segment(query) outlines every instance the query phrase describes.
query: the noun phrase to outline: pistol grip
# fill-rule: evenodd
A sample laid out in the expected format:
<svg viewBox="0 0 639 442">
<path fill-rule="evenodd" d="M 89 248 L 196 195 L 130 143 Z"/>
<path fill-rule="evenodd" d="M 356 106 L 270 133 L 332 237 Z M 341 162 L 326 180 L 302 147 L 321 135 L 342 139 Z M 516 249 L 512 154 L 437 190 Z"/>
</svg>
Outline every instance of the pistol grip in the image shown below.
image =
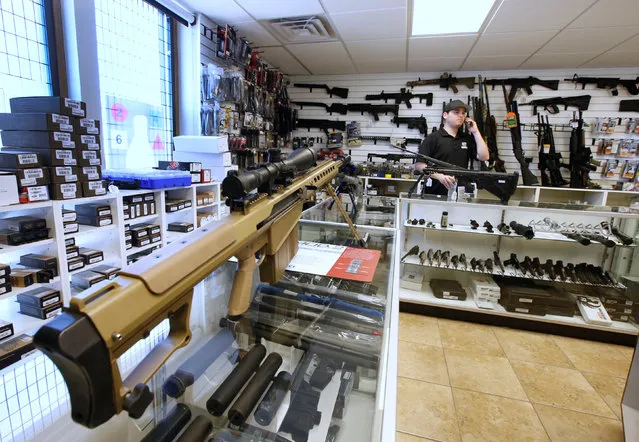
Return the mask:
<svg viewBox="0 0 639 442">
<path fill-rule="evenodd" d="M 228 310 L 228 315 L 233 317 L 241 315 L 247 311 L 249 307 L 251 299 L 254 271 L 258 268 L 261 262 L 256 261 L 255 253 L 248 253 L 248 256 L 239 257 L 238 268 L 236 272 L 232 287 Z"/>
</svg>

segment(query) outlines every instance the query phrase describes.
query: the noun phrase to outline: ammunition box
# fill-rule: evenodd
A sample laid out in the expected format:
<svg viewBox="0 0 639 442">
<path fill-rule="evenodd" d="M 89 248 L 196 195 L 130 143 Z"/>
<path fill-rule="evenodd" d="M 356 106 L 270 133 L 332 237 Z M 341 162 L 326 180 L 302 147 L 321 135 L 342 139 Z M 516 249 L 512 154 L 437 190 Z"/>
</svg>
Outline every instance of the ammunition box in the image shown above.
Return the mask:
<svg viewBox="0 0 639 442">
<path fill-rule="evenodd" d="M 12 291 L 12 283 L 10 282 L 8 282 L 1 285 L 0 286 L 0 295 L 8 293 Z"/>
<path fill-rule="evenodd" d="M 82 191 L 80 184 L 76 182 L 72 183 L 68 183 L 50 184 L 51 198 L 54 200 L 62 200 L 73 199 L 82 197 Z"/>
<path fill-rule="evenodd" d="M 37 113 L 41 112 L 48 113 L 53 113 L 84 118 L 86 115 L 86 103 L 79 101 L 63 97 L 38 96 L 32 97 L 18 97 L 9 99 L 11 113 Z"/>
<path fill-rule="evenodd" d="M 78 220 L 79 224 L 92 226 L 101 227 L 113 224 L 112 215 L 107 215 L 96 217 L 89 216 L 85 215 L 78 215 Z"/>
<path fill-rule="evenodd" d="M 76 133 L 81 134 L 96 135 L 100 135 L 100 120 L 91 119 L 85 118 L 76 118 L 74 119 Z"/>
<path fill-rule="evenodd" d="M 79 179 L 79 169 L 74 166 L 57 166 L 49 168 L 50 179 L 51 183 L 55 184 L 66 183 L 76 183 Z"/>
<path fill-rule="evenodd" d="M 45 186 L 34 186 L 24 187 L 20 188 L 19 192 L 19 199 L 20 203 L 29 203 L 49 200 L 49 193 L 48 186 L 44 185 Z"/>
<path fill-rule="evenodd" d="M 126 231 L 124 237 L 125 241 L 131 241 L 132 239 L 132 235 L 130 231 Z"/>
<path fill-rule="evenodd" d="M 84 289 L 87 289 L 96 284 L 107 279 L 104 275 L 89 270 L 74 274 L 72 277 L 72 284 L 77 287 Z"/>
<path fill-rule="evenodd" d="M 107 204 L 84 204 L 76 206 L 76 211 L 78 215 L 88 216 L 93 217 L 98 217 L 102 216 L 111 215 L 111 206 Z"/>
<path fill-rule="evenodd" d="M 67 247 L 71 246 L 75 246 L 75 238 L 66 238 L 65 241 L 65 246 Z"/>
<path fill-rule="evenodd" d="M 197 172 L 199 173 L 202 169 L 202 164 L 199 162 L 191 162 L 169 161 L 159 161 L 158 169 L 165 170 L 177 170 L 191 172 Z"/>
<path fill-rule="evenodd" d="M 28 216 L 17 216 L 8 218 L 0 219 L 0 229 L 14 231 L 23 233 L 26 232 L 46 228 L 46 219 Z"/>
<path fill-rule="evenodd" d="M 131 240 L 127 240 L 126 242 L 125 240 L 125 249 L 128 250 L 132 248 L 133 247 L 132 242 Z"/>
<path fill-rule="evenodd" d="M 36 283 L 48 283 L 55 278 L 58 274 L 57 268 L 43 269 L 24 267 L 26 266 L 21 266 L 16 269 L 23 271 L 31 271 L 34 275 L 34 279 Z"/>
<path fill-rule="evenodd" d="M 19 361 L 29 353 L 35 351 L 35 348 L 32 341 L 32 337 L 25 334 L 21 334 L 4 342 L 0 343 L 0 369 L 3 369 Z"/>
<path fill-rule="evenodd" d="M 48 269 L 53 268 L 57 269 L 58 263 L 57 257 L 38 254 L 28 254 L 20 257 L 20 263 L 27 266 L 43 269 Z"/>
<path fill-rule="evenodd" d="M 142 203 L 144 200 L 144 196 L 142 195 L 134 195 L 132 196 L 128 196 L 123 198 L 123 201 L 127 204 L 131 205 L 132 204 Z"/>
<path fill-rule="evenodd" d="M 179 203 L 176 201 L 167 201 L 165 207 L 166 212 L 171 213 L 171 212 L 175 212 L 179 210 Z"/>
<path fill-rule="evenodd" d="M 78 166 L 84 167 L 91 166 L 101 166 L 101 158 L 100 151 L 90 150 L 80 150 L 77 155 Z"/>
<path fill-rule="evenodd" d="M 88 248 L 80 247 L 79 252 L 79 256 L 84 259 L 85 265 L 88 265 L 103 261 L 104 260 L 104 256 L 102 251 Z"/>
<path fill-rule="evenodd" d="M 124 229 L 125 232 L 129 232 L 131 229 L 131 225 L 129 224 L 125 224 Z"/>
<path fill-rule="evenodd" d="M 168 224 L 168 229 L 169 231 L 173 231 L 185 233 L 190 232 L 194 230 L 194 227 L 192 223 L 182 222 L 174 222 Z"/>
<path fill-rule="evenodd" d="M 146 226 L 147 225 L 135 225 L 131 227 L 131 229 L 132 239 L 137 240 L 142 238 L 148 236 L 148 230 Z"/>
<path fill-rule="evenodd" d="M 20 303 L 20 308 L 19 312 L 25 315 L 41 319 L 48 319 L 52 317 L 57 316 L 62 310 L 62 302 L 57 302 L 59 303 L 52 304 L 44 308 L 40 308 L 25 304 Z"/>
<path fill-rule="evenodd" d="M 66 249 L 66 253 L 67 259 L 71 259 L 75 258 L 79 256 L 79 247 L 74 245 L 72 246 L 67 246 Z"/>
<path fill-rule="evenodd" d="M 14 328 L 12 323 L 10 322 L 0 320 L 0 340 L 2 340 L 10 337 L 14 335 Z"/>
<path fill-rule="evenodd" d="M 77 219 L 77 212 L 73 210 L 63 209 L 62 210 L 62 218 L 63 222 L 67 222 L 76 221 Z"/>
<path fill-rule="evenodd" d="M 69 259 L 67 262 L 68 266 L 68 270 L 71 271 L 77 270 L 82 268 L 85 266 L 84 259 L 80 256 L 76 257 L 78 258 Z"/>
<path fill-rule="evenodd" d="M 78 151 L 67 149 L 48 149 L 44 148 L 38 149 L 28 149 L 22 148 L 4 147 L 3 152 L 14 154 L 37 154 L 39 158 L 39 164 L 29 167 L 34 167 L 45 166 L 49 167 L 58 166 L 78 166 Z M 0 168 L 9 168 L 11 167 L 2 166 L 0 163 Z"/>
<path fill-rule="evenodd" d="M 92 267 L 92 271 L 98 273 L 102 275 L 107 279 L 110 280 L 115 278 L 119 273 L 121 269 L 120 268 L 107 265 L 100 265 L 93 268 Z"/>
<path fill-rule="evenodd" d="M 75 221 L 71 222 L 63 222 L 64 232 L 64 234 L 68 234 L 77 233 L 79 230 L 79 224 Z"/>
<path fill-rule="evenodd" d="M 154 201 L 154 195 L 153 193 L 143 194 L 143 198 L 145 202 L 150 202 Z"/>
<path fill-rule="evenodd" d="M 147 223 L 140 223 L 142 224 L 137 224 L 133 226 L 132 225 L 132 229 L 146 228 L 148 234 L 151 235 L 157 234 L 161 232 L 161 228 L 159 225 Z"/>
<path fill-rule="evenodd" d="M 19 114 L 7 113 L 0 113 L 0 130 L 7 131 L 32 131 L 67 132 L 72 133 L 75 129 L 74 125 L 75 119 L 69 116 L 52 113 L 23 113 Z"/>
<path fill-rule="evenodd" d="M 17 269 L 13 269 L 10 275 L 11 279 L 11 285 L 17 287 L 27 287 L 35 283 L 35 280 L 33 272 L 16 270 Z"/>
<path fill-rule="evenodd" d="M 50 179 L 48 169 L 41 167 L 36 168 L 23 169 L 13 170 L 8 171 L 12 173 L 16 176 L 17 182 L 19 187 L 34 186 L 40 186 L 45 185 L 50 183 Z"/>
<path fill-rule="evenodd" d="M 184 208 L 188 208 L 192 207 L 192 201 L 190 200 L 183 200 Z"/>
<path fill-rule="evenodd" d="M 6 245 L 13 246 L 19 245 L 25 242 L 24 235 L 19 232 L 16 232 L 8 230 L 0 230 L 0 244 Z"/>
<path fill-rule="evenodd" d="M 212 178 L 211 169 L 202 169 L 201 171 L 201 175 L 200 182 L 203 183 L 208 183 L 212 181 Z"/>
<path fill-rule="evenodd" d="M 32 148 L 41 149 L 45 148 L 54 149 L 74 149 L 79 148 L 79 136 L 66 132 L 53 132 L 31 131 L 1 131 L 0 137 L 4 146 L 11 146 L 23 148 Z"/>
<path fill-rule="evenodd" d="M 12 170 L 41 167 L 43 164 L 40 154 L 32 152 L 15 151 L 11 151 L 4 147 L 0 153 L 0 169 L 7 170 Z"/>
<path fill-rule="evenodd" d="M 133 246 L 138 247 L 143 247 L 151 243 L 151 239 L 150 236 L 146 236 L 148 237 L 143 237 L 138 239 L 134 238 L 133 238 L 132 242 Z"/>
<path fill-rule="evenodd" d="M 11 268 L 9 265 L 5 264 L 0 264 L 0 277 L 8 276 L 11 272 Z"/>
<path fill-rule="evenodd" d="M 205 205 L 204 200 L 204 195 L 202 194 L 197 194 L 196 197 L 196 206 L 201 206 Z"/>
<path fill-rule="evenodd" d="M 101 166 L 81 166 L 78 171 L 80 180 L 83 181 L 93 181 L 102 179 Z"/>
<path fill-rule="evenodd" d="M 48 233 L 50 229 L 47 228 L 43 229 L 37 230 L 21 233 L 23 237 L 23 243 L 27 243 L 37 241 L 43 240 L 48 238 Z"/>
<path fill-rule="evenodd" d="M 199 172 L 195 172 L 197 173 L 191 173 L 191 182 L 192 184 L 196 184 L 201 183 L 201 173 Z"/>
<path fill-rule="evenodd" d="M 84 197 L 89 197 L 106 195 L 107 191 L 103 181 L 98 180 L 96 181 L 90 181 L 82 182 L 82 193 Z"/>
<path fill-rule="evenodd" d="M 17 295 L 17 301 L 22 304 L 40 309 L 42 309 L 54 304 L 61 302 L 61 296 L 59 291 L 55 289 L 46 287 L 40 287 Z"/>
<path fill-rule="evenodd" d="M 151 243 L 154 243 L 161 242 L 161 234 L 159 233 L 151 235 L 150 236 Z"/>
</svg>

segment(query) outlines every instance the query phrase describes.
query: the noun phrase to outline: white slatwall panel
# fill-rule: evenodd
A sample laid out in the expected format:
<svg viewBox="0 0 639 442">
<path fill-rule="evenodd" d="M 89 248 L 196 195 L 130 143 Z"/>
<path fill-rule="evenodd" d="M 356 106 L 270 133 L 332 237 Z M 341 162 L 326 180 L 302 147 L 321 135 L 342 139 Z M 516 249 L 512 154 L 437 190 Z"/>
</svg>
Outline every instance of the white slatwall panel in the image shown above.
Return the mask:
<svg viewBox="0 0 639 442">
<path fill-rule="evenodd" d="M 377 94 L 383 90 L 388 93 L 398 92 L 409 80 L 438 78 L 441 72 L 412 73 L 351 75 L 294 76 L 290 78 L 289 94 L 292 101 L 315 101 L 330 104 L 334 102 L 383 104 L 383 101 L 364 101 L 365 94 Z M 639 117 L 639 113 L 618 113 L 618 104 L 621 99 L 639 99 L 639 95 L 632 97 L 624 88 L 619 88 L 619 96 L 614 97 L 606 89 L 595 89 L 593 85 L 587 85 L 585 91 L 571 83 L 561 81 L 557 92 L 533 85 L 533 95 L 527 97 L 525 91 L 520 91 L 516 98 L 519 104 L 532 99 L 589 94 L 592 98 L 588 112 L 584 112 L 584 121 L 592 124 L 597 117 Z M 362 135 L 394 136 L 415 138 L 421 136 L 417 130 L 409 129 L 404 125 L 397 127 L 390 122 L 393 115 L 380 115 L 380 121 L 375 122 L 371 115 L 350 112 L 346 115 L 334 114 L 330 116 L 321 108 L 304 107 L 299 113 L 299 118 L 328 119 L 361 122 Z M 619 77 L 623 79 L 636 78 L 639 73 L 639 68 L 617 69 L 514 71 L 457 72 L 453 76 L 460 77 L 482 75 L 485 79 L 533 76 L 545 80 L 571 78 L 575 72 L 582 76 Z M 423 86 L 414 88 L 413 93 L 434 93 L 433 105 L 428 107 L 416 98 L 412 99 L 412 109 L 408 109 L 404 104 L 400 104 L 400 116 L 416 117 L 423 114 L 427 119 L 430 133 L 433 126 L 439 126 L 443 101 L 451 99 L 460 99 L 466 102 L 469 94 L 475 96 L 479 95 L 478 88 L 471 90 L 459 84 L 459 92 L 455 94 L 437 86 Z M 500 156 L 506 163 L 507 171 L 519 170 L 519 165 L 513 155 L 509 131 L 498 131 L 498 143 Z M 348 99 L 332 98 L 322 89 L 310 91 L 306 89 L 293 87 L 292 83 L 311 83 L 350 88 Z M 489 87 L 490 109 L 500 127 L 506 113 L 502 89 L 498 87 L 493 90 Z M 362 146 L 351 150 L 354 161 L 363 162 L 369 152 L 399 152 L 381 141 L 376 146 L 371 142 L 365 142 Z M 534 157 L 530 169 L 539 176 L 536 134 L 522 131 L 524 155 Z M 570 133 L 555 132 L 556 148 L 568 159 Z M 572 110 L 564 111 L 562 106 L 560 113 L 550 116 L 551 124 L 567 124 L 572 116 Z M 537 123 L 530 107 L 520 107 L 520 116 L 523 123 Z M 309 136 L 327 138 L 321 130 L 301 128 L 293 136 Z M 589 131 L 585 142 L 590 143 Z M 416 149 L 417 145 L 410 145 L 410 149 Z M 613 182 L 601 182 L 609 185 Z"/>
<path fill-rule="evenodd" d="M 208 63 L 215 63 L 216 57 L 216 50 L 215 43 L 208 38 L 203 35 L 204 31 L 203 25 L 207 28 L 212 30 L 214 35 L 217 31 L 217 24 L 212 21 L 203 15 L 199 15 L 200 31 L 200 62 L 205 64 Z"/>
</svg>

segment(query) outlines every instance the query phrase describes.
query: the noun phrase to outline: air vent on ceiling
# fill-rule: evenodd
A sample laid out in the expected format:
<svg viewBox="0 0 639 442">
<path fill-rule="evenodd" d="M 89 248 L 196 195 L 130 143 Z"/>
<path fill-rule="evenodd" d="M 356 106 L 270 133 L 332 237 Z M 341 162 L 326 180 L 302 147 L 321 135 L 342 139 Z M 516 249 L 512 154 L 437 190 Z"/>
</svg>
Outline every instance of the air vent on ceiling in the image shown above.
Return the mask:
<svg viewBox="0 0 639 442">
<path fill-rule="evenodd" d="M 260 21 L 265 26 L 281 40 L 283 44 L 298 43 L 311 43 L 336 40 L 334 32 L 325 16 L 318 15 L 287 18 Z"/>
</svg>

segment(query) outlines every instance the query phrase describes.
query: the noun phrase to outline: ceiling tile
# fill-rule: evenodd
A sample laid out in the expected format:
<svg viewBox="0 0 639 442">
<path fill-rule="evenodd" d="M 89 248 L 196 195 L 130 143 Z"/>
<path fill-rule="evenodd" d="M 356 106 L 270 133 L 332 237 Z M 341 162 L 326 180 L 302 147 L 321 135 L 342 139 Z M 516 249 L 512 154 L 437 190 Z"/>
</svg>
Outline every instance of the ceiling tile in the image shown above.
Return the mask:
<svg viewBox="0 0 639 442">
<path fill-rule="evenodd" d="M 446 57 L 466 57 L 470 49 L 478 36 L 474 35 L 452 36 L 426 37 L 415 37 L 409 39 L 409 58 Z"/>
<path fill-rule="evenodd" d="M 472 56 L 467 59 L 461 69 L 464 70 L 478 70 L 483 69 L 488 70 L 515 69 L 529 56 L 525 55 L 518 55 L 516 56 Z"/>
<path fill-rule="evenodd" d="M 362 60 L 375 61 L 388 58 L 405 60 L 406 56 L 406 39 L 398 39 L 376 40 L 352 41 L 347 41 L 345 44 L 353 60 Z"/>
<path fill-rule="evenodd" d="M 458 70 L 466 57 L 440 57 L 418 58 L 413 58 L 409 57 L 408 64 L 408 72 L 430 72 L 451 71 Z"/>
<path fill-rule="evenodd" d="M 273 46 L 277 46 L 281 43 L 262 26 L 254 20 L 249 22 L 237 23 L 235 26 L 238 31 L 238 35 L 247 39 L 256 47 Z"/>
<path fill-rule="evenodd" d="M 407 8 L 407 0 L 323 0 L 323 4 L 328 13 L 331 14 L 343 12 L 351 12 L 367 10 L 401 7 Z"/>
<path fill-rule="evenodd" d="M 637 50 L 639 47 L 639 35 L 638 35 L 611 49 L 610 48 L 610 52 L 625 52 Z M 636 63 L 639 64 L 639 62 Z"/>
<path fill-rule="evenodd" d="M 539 53 L 535 54 L 520 66 L 523 69 L 547 69 L 570 68 L 576 68 L 585 62 L 591 59 L 599 54 L 599 52 L 572 53 L 553 53 L 543 54 Z"/>
<path fill-rule="evenodd" d="M 262 57 L 274 67 L 287 74 L 292 75 L 308 75 L 309 71 L 304 68 L 284 47 L 269 47 L 263 49 Z"/>
<path fill-rule="evenodd" d="M 312 74 L 332 74 L 355 73 L 355 68 L 344 47 L 341 42 L 327 42 L 325 43 L 316 43 L 308 44 L 288 45 L 287 47 L 296 58 L 310 70 Z"/>
<path fill-rule="evenodd" d="M 238 5 L 234 1 L 222 0 L 185 0 L 184 5 L 194 11 L 205 15 L 218 24 L 234 23 L 238 22 L 251 20 L 251 17 Z"/>
<path fill-rule="evenodd" d="M 398 8 L 394 9 L 388 9 L 347 13 L 331 14 L 331 19 L 343 41 L 350 40 L 384 39 L 385 38 L 405 38 L 407 31 L 407 12 L 406 8 Z"/>
<path fill-rule="evenodd" d="M 380 73 L 403 72 L 407 71 L 405 70 L 406 65 L 405 60 L 396 60 L 382 59 L 384 60 L 368 61 L 355 61 L 356 66 L 359 73 Z"/>
<path fill-rule="evenodd" d="M 590 68 L 635 67 L 637 66 L 637 60 L 639 60 L 639 50 L 634 51 L 620 52 L 607 52 L 579 67 Z"/>
<path fill-rule="evenodd" d="M 526 32 L 503 33 L 483 34 L 473 49 L 470 55 L 477 56 L 523 55 L 529 55 L 534 52 L 557 33 L 553 31 L 528 31 Z"/>
<path fill-rule="evenodd" d="M 582 28 L 608 26 L 629 26 L 639 23 L 639 10 L 636 0 L 600 0 L 572 23 L 570 24 L 569 28 Z M 562 9 L 563 7 L 563 0 L 562 1 Z"/>
<path fill-rule="evenodd" d="M 586 49 L 593 52 L 601 52 L 605 51 L 627 39 L 639 32 L 639 26 L 634 26 L 630 27 L 614 27 L 579 29 L 566 29 L 561 32 L 539 51 L 541 53 L 551 53 L 571 52 Z"/>
<path fill-rule="evenodd" d="M 561 8 L 557 7 L 557 0 L 506 0 L 501 5 L 486 29 L 485 33 L 530 31 L 553 30 L 560 30 L 592 4 L 594 0 L 561 0 Z"/>
<path fill-rule="evenodd" d="M 323 14 L 324 12 L 319 0 L 234 0 L 239 4 L 250 14 L 257 20 L 283 18 L 319 14 Z"/>
</svg>

